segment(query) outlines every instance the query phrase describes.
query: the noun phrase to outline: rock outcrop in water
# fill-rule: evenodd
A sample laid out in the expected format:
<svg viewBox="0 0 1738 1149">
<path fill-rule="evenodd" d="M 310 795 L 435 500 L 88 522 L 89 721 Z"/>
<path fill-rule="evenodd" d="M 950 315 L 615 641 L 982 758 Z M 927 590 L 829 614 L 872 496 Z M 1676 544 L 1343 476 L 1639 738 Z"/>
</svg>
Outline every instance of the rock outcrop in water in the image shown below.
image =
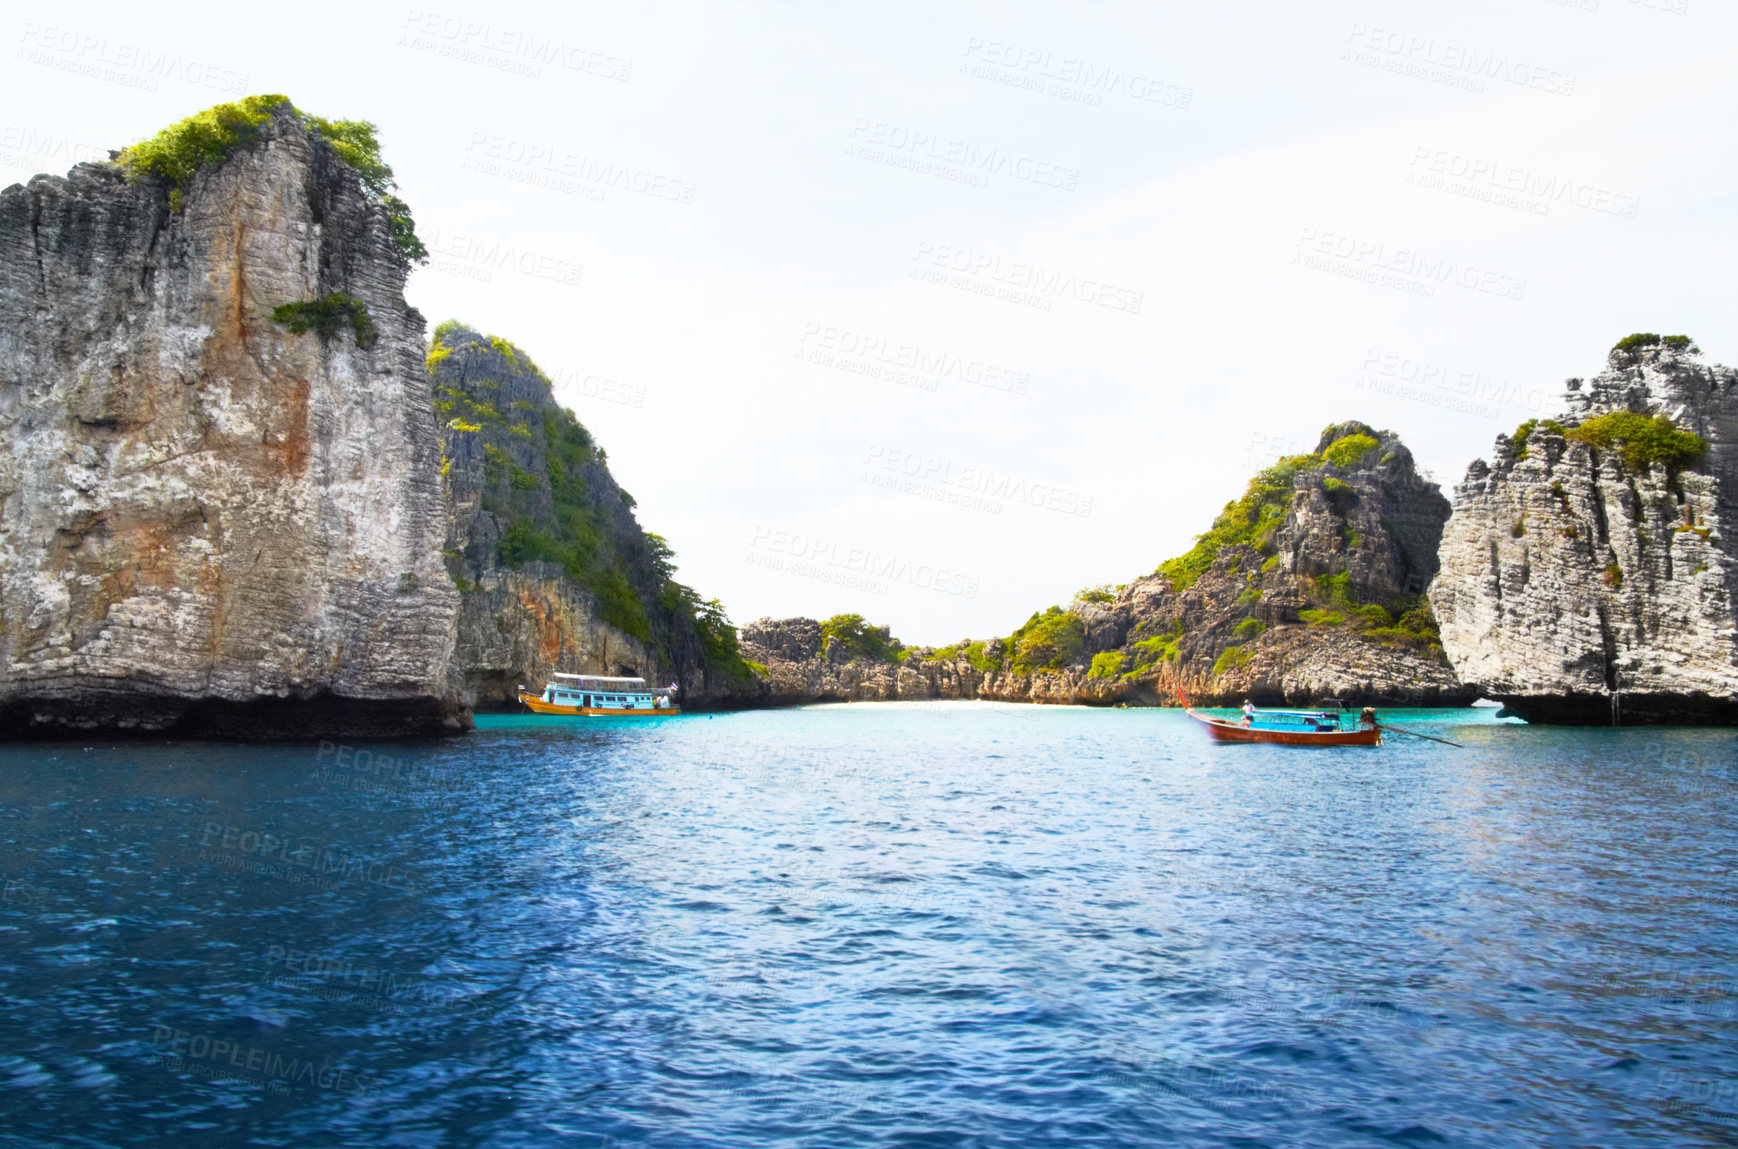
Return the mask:
<svg viewBox="0 0 1738 1149">
<path fill-rule="evenodd" d="M 1568 723 L 1738 723 L 1738 639 L 1733 611 L 1738 572 L 1738 370 L 1702 364 L 1684 337 L 1634 336 L 1614 347 L 1607 369 L 1590 380 L 1569 380 L 1566 415 L 1497 439 L 1494 462 L 1474 461 L 1456 492 L 1455 511 L 1442 543 L 1442 572 L 1431 592 L 1448 652 L 1460 675 L 1529 720 Z"/>
<path fill-rule="evenodd" d="M 445 426 L 445 473 L 451 515 L 445 558 L 461 595 L 452 672 L 457 686 L 479 707 L 512 707 L 519 684 L 540 690 L 550 672 L 639 675 L 656 684 L 678 681 L 685 705 L 743 704 L 764 697 L 766 689 L 737 654 L 736 635 L 720 608 L 672 579 L 671 552 L 662 539 L 644 532 L 635 519 L 633 499 L 612 478 L 604 452 L 572 413 L 556 404 L 550 381 L 525 352 L 510 343 L 452 322 L 438 328 L 427 360 L 437 414 Z"/>
<path fill-rule="evenodd" d="M 860 621 L 762 620 L 742 628 L 743 655 L 766 666 L 775 700 L 973 698 L 1050 703 L 1169 705 L 1186 698 L 1201 704 L 1303 704 L 1329 695 L 1359 705 L 1465 705 L 1477 694 L 1457 679 L 1445 655 L 1424 593 L 1437 569 L 1436 550 L 1450 506 L 1435 485 L 1419 477 L 1410 453 L 1394 435 L 1355 422 L 1329 427 L 1313 454 L 1286 459 L 1259 475 L 1188 554 L 1125 586 L 1083 592 L 1070 606 L 1037 613 L 1009 637 L 936 648 L 903 648 L 885 635 L 864 639 Z M 830 639 L 822 627 L 848 632 Z"/>
<path fill-rule="evenodd" d="M 440 478 L 441 443 L 424 370 L 423 318 L 402 297 L 407 267 L 390 210 L 349 164 L 284 101 L 229 156 L 179 181 L 129 179 L 116 164 L 80 164 L 65 178 L 40 176 L 0 192 L 0 421 L 8 443 L 0 459 L 0 728 L 14 736 L 69 731 L 165 731 L 254 737 L 437 733 L 469 725 L 447 678 L 458 596 L 440 560 L 447 519 Z M 293 333 L 281 308 L 289 304 L 316 329 Z"/>
</svg>

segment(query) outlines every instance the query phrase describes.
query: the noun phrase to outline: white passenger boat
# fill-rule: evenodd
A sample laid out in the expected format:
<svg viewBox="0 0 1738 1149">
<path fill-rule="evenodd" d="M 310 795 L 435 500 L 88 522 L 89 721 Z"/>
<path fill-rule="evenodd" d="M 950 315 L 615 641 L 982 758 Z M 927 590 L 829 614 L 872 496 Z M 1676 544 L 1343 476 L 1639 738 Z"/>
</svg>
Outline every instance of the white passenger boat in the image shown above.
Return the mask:
<svg viewBox="0 0 1738 1149">
<path fill-rule="evenodd" d="M 645 679 L 636 677 L 612 677 L 553 673 L 541 696 L 520 691 L 518 697 L 523 704 L 537 714 L 582 716 L 667 715 L 681 713 L 673 700 L 678 688 L 673 684 L 667 688 L 648 688 Z"/>
</svg>

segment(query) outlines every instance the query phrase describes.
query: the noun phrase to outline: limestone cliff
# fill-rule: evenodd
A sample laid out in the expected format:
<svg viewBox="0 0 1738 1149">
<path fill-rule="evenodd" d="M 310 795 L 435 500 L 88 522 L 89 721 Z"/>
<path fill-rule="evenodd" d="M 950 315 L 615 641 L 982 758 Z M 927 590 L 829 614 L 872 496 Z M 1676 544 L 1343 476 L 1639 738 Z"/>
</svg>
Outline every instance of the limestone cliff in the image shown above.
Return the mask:
<svg viewBox="0 0 1738 1149">
<path fill-rule="evenodd" d="M 1394 435 L 1353 422 L 1327 428 L 1314 453 L 1283 460 L 1254 479 L 1243 498 L 1231 503 L 1191 551 L 1128 585 L 1082 592 L 1069 607 L 1038 612 L 1008 638 L 906 649 L 883 634 L 866 638 L 855 619 L 760 621 L 742 629 L 744 655 L 766 665 L 775 699 L 981 698 L 1054 703 L 1229 704 L 1248 698 L 1269 705 L 1309 703 L 1327 695 L 1360 705 L 1465 705 L 1477 695 L 1456 678 L 1437 639 L 1435 620 L 1423 595 L 1437 569 L 1436 550 L 1450 505 L 1435 486 L 1419 478 L 1410 453 Z"/>
<path fill-rule="evenodd" d="M 1612 350 L 1606 370 L 1589 380 L 1568 380 L 1565 415 L 1498 438 L 1493 462 L 1474 461 L 1456 492 L 1455 510 L 1442 543 L 1442 572 L 1431 592 L 1448 652 L 1461 676 L 1529 720 L 1572 723 L 1738 722 L 1738 637 L 1735 633 L 1734 595 L 1738 590 L 1738 544 L 1731 536 L 1738 505 L 1738 370 L 1702 364 L 1686 338 L 1631 336 Z"/>
<path fill-rule="evenodd" d="M 0 730 L 11 736 L 71 731 L 165 731 L 257 737 L 432 733 L 460 729 L 469 722 L 446 685 L 458 596 L 440 562 L 446 519 L 439 472 L 441 445 L 423 366 L 423 318 L 404 302 L 403 222 L 367 187 L 333 141 L 315 131 L 281 98 L 254 99 L 226 158 L 208 151 L 177 178 L 132 178 L 117 164 L 80 164 L 65 178 L 40 176 L 0 192 L 0 546 Z"/>
<path fill-rule="evenodd" d="M 437 330 L 427 359 L 437 413 L 445 426 L 445 475 L 451 514 L 446 550 L 448 569 L 462 592 L 452 673 L 456 687 L 479 707 L 512 707 L 520 684 L 540 690 L 550 672 L 639 675 L 659 684 L 677 681 L 685 705 L 738 704 L 757 700 L 766 690 L 737 654 L 735 632 L 719 607 L 673 579 L 672 555 L 664 540 L 640 529 L 632 499 L 612 478 L 604 452 L 572 412 L 557 405 L 549 380 L 525 352 L 506 341 L 449 321 Z"/>
</svg>

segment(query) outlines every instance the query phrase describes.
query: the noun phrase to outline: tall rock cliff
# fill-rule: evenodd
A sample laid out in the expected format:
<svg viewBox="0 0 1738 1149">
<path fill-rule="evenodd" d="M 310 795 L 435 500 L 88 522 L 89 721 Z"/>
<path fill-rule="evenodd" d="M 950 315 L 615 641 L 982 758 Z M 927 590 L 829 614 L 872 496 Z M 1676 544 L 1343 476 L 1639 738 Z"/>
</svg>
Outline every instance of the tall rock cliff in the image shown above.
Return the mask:
<svg viewBox="0 0 1738 1149">
<path fill-rule="evenodd" d="M 280 98 L 254 98 L 192 134 L 177 135 L 172 177 L 98 163 L 0 191 L 0 571 L 0 729 L 12 736 L 69 731 L 166 731 L 258 737 L 436 733 L 469 724 L 447 684 L 457 596 L 440 559 L 447 521 L 439 471 L 442 446 L 423 366 L 423 318 L 404 301 L 406 224 L 339 153 L 357 156 L 343 124 L 322 135 Z"/>
<path fill-rule="evenodd" d="M 736 634 L 719 607 L 673 579 L 672 553 L 662 538 L 645 533 L 635 519 L 633 499 L 613 480 L 605 454 L 573 413 L 556 404 L 550 381 L 525 352 L 504 340 L 449 321 L 437 329 L 427 359 L 438 417 L 445 423 L 445 475 L 451 514 L 446 550 L 447 565 L 462 594 L 452 672 L 455 686 L 479 707 L 512 707 L 520 684 L 540 690 L 550 672 L 638 675 L 658 684 L 679 682 L 679 701 L 689 705 L 745 704 L 765 696 L 765 687 L 738 655 Z"/>
<path fill-rule="evenodd" d="M 1363 705 L 1465 705 L 1477 695 L 1457 679 L 1444 654 L 1424 592 L 1437 570 L 1436 550 L 1450 507 L 1437 488 L 1419 477 L 1410 453 L 1393 434 L 1352 422 L 1326 428 L 1314 453 L 1283 460 L 1254 479 L 1242 499 L 1232 502 L 1190 552 L 1125 586 L 1083 591 L 1069 607 L 1038 612 L 1009 637 L 936 648 L 903 648 L 886 637 L 864 639 L 859 619 L 760 621 L 743 628 L 744 656 L 766 665 L 775 699 L 981 698 L 1054 703 L 1229 704 L 1248 698 L 1263 704 L 1304 704 L 1328 696 Z"/>
<path fill-rule="evenodd" d="M 1529 720 L 1568 723 L 1738 723 L 1738 638 L 1733 610 L 1738 568 L 1738 370 L 1702 364 L 1688 338 L 1639 335 L 1624 340 L 1610 353 L 1607 369 L 1589 380 L 1569 379 L 1563 418 L 1524 424 L 1514 436 L 1498 436 L 1493 463 L 1474 461 L 1456 492 L 1455 510 L 1442 543 L 1442 572 L 1431 592 L 1448 652 L 1461 676 Z"/>
</svg>

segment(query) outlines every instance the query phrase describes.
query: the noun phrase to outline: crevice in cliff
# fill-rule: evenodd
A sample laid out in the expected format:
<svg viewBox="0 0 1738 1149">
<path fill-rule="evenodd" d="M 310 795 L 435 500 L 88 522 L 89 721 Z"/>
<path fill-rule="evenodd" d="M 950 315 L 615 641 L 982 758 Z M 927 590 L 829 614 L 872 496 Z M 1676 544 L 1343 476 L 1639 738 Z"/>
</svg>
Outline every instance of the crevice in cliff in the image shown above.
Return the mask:
<svg viewBox="0 0 1738 1149">
<path fill-rule="evenodd" d="M 1605 492 L 1600 480 L 1598 454 L 1590 449 L 1589 454 L 1590 458 L 1588 479 L 1592 495 L 1589 501 L 1595 519 L 1596 542 L 1601 545 L 1609 545 L 1609 525 L 1605 504 Z"/>
<path fill-rule="evenodd" d="M 42 250 L 42 195 L 33 193 L 31 197 L 32 209 L 31 230 L 32 250 L 39 278 L 38 291 L 45 302 L 51 298 L 46 265 Z"/>
<path fill-rule="evenodd" d="M 1606 605 L 1603 601 L 1596 604 L 1596 611 L 1602 646 L 1603 678 L 1607 690 L 1615 695 L 1618 685 L 1616 662 L 1617 658 L 1616 640 L 1610 622 Z"/>
<path fill-rule="evenodd" d="M 167 265 L 171 258 L 167 236 L 171 233 L 172 213 L 168 211 L 167 204 L 153 194 L 150 204 L 150 233 L 144 248 L 144 257 L 140 260 L 139 277 L 137 283 L 142 298 L 150 298 L 154 293 L 154 282 L 160 264 Z"/>
</svg>

